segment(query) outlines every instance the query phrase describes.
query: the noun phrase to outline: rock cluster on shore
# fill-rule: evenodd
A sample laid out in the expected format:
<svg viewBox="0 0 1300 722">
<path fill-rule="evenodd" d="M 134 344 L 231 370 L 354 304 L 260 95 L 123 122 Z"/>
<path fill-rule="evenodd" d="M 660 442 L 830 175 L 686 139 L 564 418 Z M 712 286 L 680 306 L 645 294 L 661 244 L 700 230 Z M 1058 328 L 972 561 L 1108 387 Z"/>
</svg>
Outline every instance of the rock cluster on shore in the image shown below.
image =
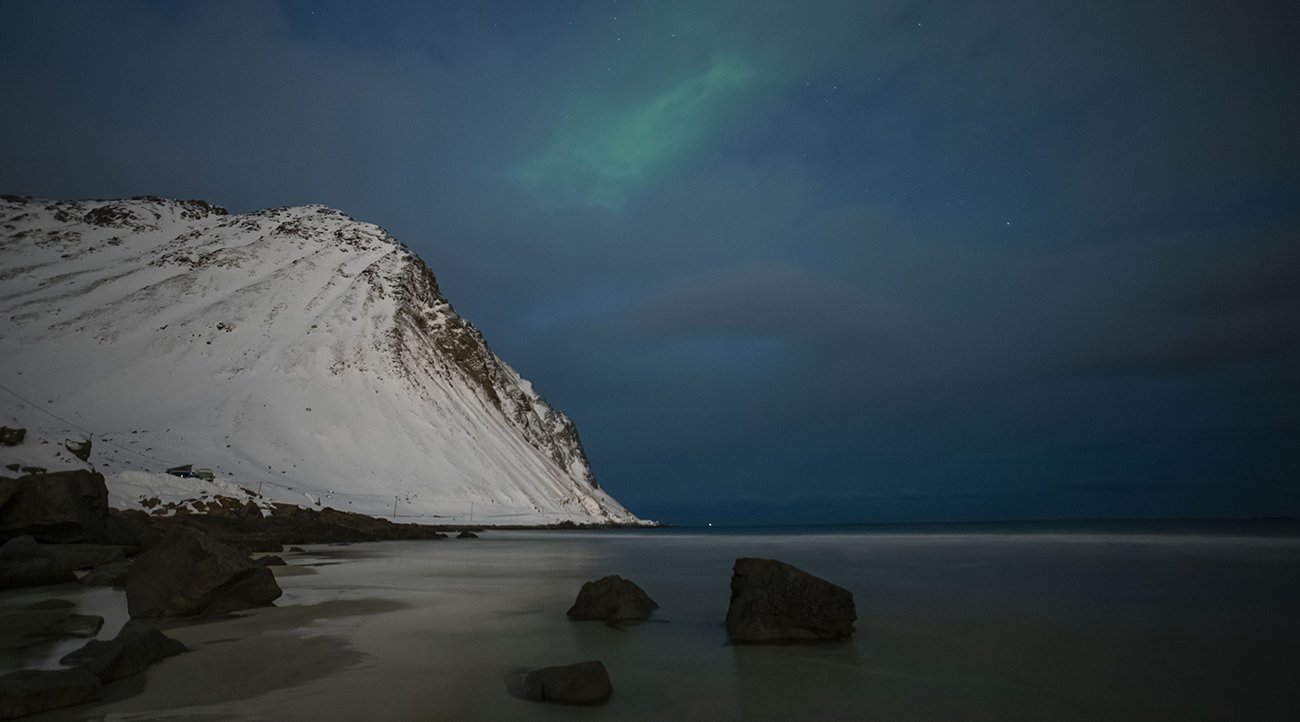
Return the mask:
<svg viewBox="0 0 1300 722">
<path fill-rule="evenodd" d="M 853 634 L 856 615 L 852 592 L 783 562 L 769 559 L 740 558 L 734 563 L 730 599 L 725 624 L 733 645 L 831 642 L 846 639 Z M 521 699 L 572 704 L 604 704 L 614 693 L 606 669 L 600 660 L 514 673 L 506 677 L 507 692 Z M 620 576 L 612 575 L 584 583 L 573 606 L 566 613 L 572 620 L 599 620 L 611 623 L 646 620 L 658 606 L 637 584 Z"/>
</svg>

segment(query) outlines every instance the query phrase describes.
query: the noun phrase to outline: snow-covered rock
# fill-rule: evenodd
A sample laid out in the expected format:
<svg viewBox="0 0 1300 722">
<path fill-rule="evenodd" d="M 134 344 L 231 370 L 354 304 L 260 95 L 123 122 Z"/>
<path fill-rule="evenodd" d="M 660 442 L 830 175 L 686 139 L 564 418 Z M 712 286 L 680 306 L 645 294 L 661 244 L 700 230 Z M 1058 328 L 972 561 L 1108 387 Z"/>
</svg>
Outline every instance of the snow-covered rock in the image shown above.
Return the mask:
<svg viewBox="0 0 1300 722">
<path fill-rule="evenodd" d="M 0 425 L 29 429 L 23 444 L 0 448 L 0 463 L 53 469 L 93 465 L 106 475 L 114 505 L 195 493 L 204 482 L 159 473 L 182 463 L 214 471 L 211 493 L 321 506 L 427 523 L 536 524 L 565 521 L 635 523 L 639 520 L 597 486 L 572 422 L 545 402 L 528 383 L 489 350 L 479 332 L 452 309 L 425 263 L 380 228 L 322 206 L 273 209 L 235 216 L 204 202 L 144 198 L 110 201 L 48 201 L 0 197 Z M 89 437 L 94 444 L 87 463 L 70 450 Z"/>
</svg>

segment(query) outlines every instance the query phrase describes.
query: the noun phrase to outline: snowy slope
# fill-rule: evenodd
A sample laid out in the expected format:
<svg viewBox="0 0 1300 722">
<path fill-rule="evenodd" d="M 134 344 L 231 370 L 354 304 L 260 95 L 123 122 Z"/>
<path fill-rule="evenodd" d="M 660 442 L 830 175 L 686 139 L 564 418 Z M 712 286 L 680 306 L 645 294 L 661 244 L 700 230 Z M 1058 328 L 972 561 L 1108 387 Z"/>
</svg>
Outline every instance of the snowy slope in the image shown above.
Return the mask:
<svg viewBox="0 0 1300 722">
<path fill-rule="evenodd" d="M 638 522 L 595 483 L 572 422 L 546 404 L 518 374 L 490 353 L 478 331 L 454 313 L 425 264 L 381 229 L 321 206 L 275 209 L 233 216 L 203 202 L 145 198 L 122 201 L 44 201 L 0 197 L 0 424 L 32 428 L 32 437 L 18 447 L 0 447 L 0 462 L 58 468 L 77 464 L 61 443 L 94 434 L 90 461 L 110 479 L 140 481 L 141 475 L 114 475 L 190 463 L 273 500 L 328 506 L 412 521 L 474 521 L 478 523 Z"/>
</svg>

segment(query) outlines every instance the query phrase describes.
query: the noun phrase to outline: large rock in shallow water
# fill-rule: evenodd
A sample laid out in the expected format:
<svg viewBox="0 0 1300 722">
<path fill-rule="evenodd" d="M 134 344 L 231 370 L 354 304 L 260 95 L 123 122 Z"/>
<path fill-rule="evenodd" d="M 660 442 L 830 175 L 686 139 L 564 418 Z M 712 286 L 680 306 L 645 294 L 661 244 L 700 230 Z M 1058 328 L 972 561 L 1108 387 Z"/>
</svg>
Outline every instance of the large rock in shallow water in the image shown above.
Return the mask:
<svg viewBox="0 0 1300 722">
<path fill-rule="evenodd" d="M 629 621 L 646 620 L 658 606 L 641 588 L 631 581 L 616 575 L 610 575 L 597 580 L 584 583 L 575 602 L 567 612 L 568 616 L 575 620 Z"/>
<path fill-rule="evenodd" d="M 542 668 L 508 678 L 507 683 L 511 694 L 529 700 L 568 704 L 602 704 L 609 700 L 613 693 L 612 684 L 605 666 L 599 661 L 589 661 L 571 665 Z"/>
<path fill-rule="evenodd" d="M 56 543 L 83 542 L 97 542 L 102 540 L 108 511 L 107 492 L 103 476 L 96 472 L 79 469 L 31 475 L 17 479 L 0 477 L 0 541 L 23 535 L 31 535 L 38 541 Z"/>
<path fill-rule="evenodd" d="M 754 558 L 740 558 L 735 562 L 731 584 L 732 593 L 725 624 L 734 643 L 818 642 L 845 639 L 853 633 L 856 614 L 852 592 L 780 561 Z"/>
<path fill-rule="evenodd" d="M 126 584 L 128 611 L 132 618 L 194 615 L 201 614 L 214 615 L 271 603 L 282 594 L 270 570 L 255 563 L 236 550 L 192 529 L 177 526 L 152 548 L 134 560 Z"/>
</svg>

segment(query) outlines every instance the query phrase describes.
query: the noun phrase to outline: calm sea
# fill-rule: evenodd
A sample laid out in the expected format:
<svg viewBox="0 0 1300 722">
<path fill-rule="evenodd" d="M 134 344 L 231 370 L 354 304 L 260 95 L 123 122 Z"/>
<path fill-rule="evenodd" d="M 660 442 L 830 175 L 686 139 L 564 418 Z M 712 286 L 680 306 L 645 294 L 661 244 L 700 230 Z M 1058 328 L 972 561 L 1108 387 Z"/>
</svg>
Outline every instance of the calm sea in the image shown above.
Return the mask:
<svg viewBox="0 0 1300 722">
<path fill-rule="evenodd" d="M 172 630 L 195 650 L 157 666 L 131 688 L 113 693 L 105 703 L 36 719 L 449 720 L 1295 720 L 1300 709 L 1300 539 L 1293 524 L 1128 522 L 772 529 L 485 533 L 482 539 L 313 547 L 297 561 L 315 572 L 280 577 L 285 594 L 276 607 L 233 620 Z M 732 562 L 739 556 L 771 557 L 791 563 L 853 591 L 860 620 L 851 642 L 822 646 L 732 647 L 723 628 Z M 588 660 L 603 659 L 615 684 L 615 698 L 600 708 L 553 707 L 510 698 L 501 679 L 512 670 Z M 627 628 L 569 622 L 564 614 L 583 581 L 617 573 L 638 582 L 662 607 L 652 622 Z M 85 606 L 106 604 L 102 593 Z"/>
</svg>

